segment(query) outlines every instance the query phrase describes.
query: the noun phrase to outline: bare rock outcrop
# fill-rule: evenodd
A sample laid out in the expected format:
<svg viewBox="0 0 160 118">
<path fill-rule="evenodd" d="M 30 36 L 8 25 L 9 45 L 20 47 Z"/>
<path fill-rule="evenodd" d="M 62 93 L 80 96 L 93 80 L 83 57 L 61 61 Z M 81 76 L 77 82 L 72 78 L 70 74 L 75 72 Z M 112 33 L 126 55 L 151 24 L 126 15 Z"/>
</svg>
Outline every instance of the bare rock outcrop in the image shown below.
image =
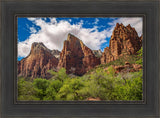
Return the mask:
<svg viewBox="0 0 160 118">
<path fill-rule="evenodd" d="M 139 37 L 135 29 L 130 26 L 130 24 L 126 26 L 126 27 L 122 24 L 117 23 L 115 27 L 110 40 L 109 47 L 107 47 L 105 48 L 101 58 L 101 63 L 104 64 L 117 59 L 121 56 L 128 54 L 129 55 L 136 54 L 137 51 L 141 48 L 142 44 L 142 37 Z"/>
<path fill-rule="evenodd" d="M 18 62 L 18 76 L 29 77 L 35 78 L 38 77 L 47 77 L 47 71 L 51 69 L 55 70 L 58 64 L 58 59 L 50 52 L 52 51 L 45 47 L 46 46 L 42 43 L 38 43 L 36 42 L 32 44 L 30 53 L 27 57 L 22 59 L 22 60 Z"/>
<path fill-rule="evenodd" d="M 63 67 L 66 69 L 66 73 L 68 74 L 72 73 L 73 74 L 78 75 L 80 76 L 84 74 L 90 69 L 100 64 L 100 59 L 96 57 L 93 53 L 91 49 L 84 45 L 82 41 L 73 35 L 72 34 L 68 34 L 68 36 L 67 40 L 64 41 L 64 44 L 63 49 L 60 55 L 60 58 L 57 69 L 58 68 L 59 69 Z"/>
<path fill-rule="evenodd" d="M 115 71 L 115 73 L 119 73 L 122 72 L 123 73 L 134 72 L 140 71 L 142 69 L 142 65 L 136 64 L 130 64 L 129 62 L 125 62 L 125 65 L 112 65 L 112 66 Z M 103 69 L 108 72 L 106 73 L 110 73 L 108 71 L 108 67 Z"/>
</svg>

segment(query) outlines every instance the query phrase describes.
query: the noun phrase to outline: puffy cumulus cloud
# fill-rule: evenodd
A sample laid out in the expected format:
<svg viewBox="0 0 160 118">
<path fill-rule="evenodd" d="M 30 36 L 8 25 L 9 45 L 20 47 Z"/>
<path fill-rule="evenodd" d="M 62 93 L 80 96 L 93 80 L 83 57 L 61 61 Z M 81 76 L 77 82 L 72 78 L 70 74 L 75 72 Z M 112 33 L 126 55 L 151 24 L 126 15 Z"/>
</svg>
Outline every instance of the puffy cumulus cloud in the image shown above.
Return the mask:
<svg viewBox="0 0 160 118">
<path fill-rule="evenodd" d="M 98 31 L 97 26 L 95 26 L 92 28 L 83 28 L 82 26 L 84 21 L 82 19 L 79 23 L 75 24 L 70 24 L 71 21 L 68 21 L 62 20 L 58 22 L 57 22 L 56 18 L 50 18 L 50 22 L 46 22 L 44 19 L 40 18 L 28 18 L 31 22 L 40 27 L 40 30 L 38 31 L 33 27 L 30 28 L 30 32 L 32 33 L 29 37 L 29 38 L 24 41 L 18 43 L 18 56 L 21 57 L 26 57 L 29 53 L 33 42 L 43 42 L 45 46 L 52 50 L 55 49 L 62 50 L 64 40 L 66 40 L 68 33 L 70 33 L 76 36 L 83 41 L 85 45 L 94 50 L 100 49 L 101 44 L 105 42 L 106 42 L 107 32 L 107 30 L 104 30 L 100 32 Z"/>
<path fill-rule="evenodd" d="M 116 26 L 116 23 L 121 23 L 125 26 L 127 26 L 129 24 L 136 29 L 137 32 L 139 36 L 141 36 L 143 32 L 143 18 L 141 17 L 125 17 L 121 18 L 113 18 L 111 22 L 110 22 L 107 24 L 111 26 L 111 27 L 107 29 L 108 33 L 108 37 L 110 37 L 111 36 L 115 26 Z"/>
<path fill-rule="evenodd" d="M 83 41 L 85 45 L 94 50 L 100 49 L 103 44 L 106 44 L 107 39 L 111 37 L 113 31 L 116 24 L 117 23 L 123 23 L 125 26 L 129 24 L 133 27 L 135 28 L 138 33 L 139 37 L 142 33 L 143 23 L 143 19 L 139 17 L 131 17 L 115 18 L 111 18 L 112 21 L 108 22 L 106 22 L 107 27 L 103 30 L 102 31 L 98 31 L 98 28 L 101 26 L 96 26 L 99 21 L 99 19 L 95 18 L 95 22 L 92 24 L 95 25 L 93 28 L 85 28 L 83 27 L 84 21 L 82 20 L 79 22 L 75 24 L 71 24 L 72 20 L 72 19 L 67 20 L 69 21 L 63 20 L 59 21 L 58 22 L 56 18 L 49 18 L 49 22 L 47 21 L 46 23 L 46 18 L 35 18 L 31 17 L 27 19 L 32 22 L 35 25 L 31 27 L 29 29 L 31 34 L 28 39 L 27 39 L 24 41 L 18 43 L 18 56 L 21 57 L 26 57 L 29 53 L 33 42 L 43 42 L 45 46 L 52 50 L 55 49 L 62 50 L 64 40 L 66 40 L 68 33 L 70 33 L 74 35 Z M 36 29 L 34 26 L 36 26 L 40 27 L 40 30 L 36 30 Z"/>
</svg>

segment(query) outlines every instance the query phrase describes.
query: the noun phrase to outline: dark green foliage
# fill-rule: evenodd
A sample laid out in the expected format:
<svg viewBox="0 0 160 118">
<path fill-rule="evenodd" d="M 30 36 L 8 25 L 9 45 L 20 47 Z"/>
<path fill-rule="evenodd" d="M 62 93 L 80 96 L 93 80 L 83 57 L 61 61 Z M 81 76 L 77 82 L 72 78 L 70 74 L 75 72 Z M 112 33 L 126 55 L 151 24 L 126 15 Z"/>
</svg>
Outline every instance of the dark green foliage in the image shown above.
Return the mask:
<svg viewBox="0 0 160 118">
<path fill-rule="evenodd" d="M 80 90 L 84 85 L 83 86 L 83 81 L 79 80 L 81 79 L 75 78 L 70 79 L 72 78 L 70 78 L 66 80 L 65 81 L 63 85 L 60 89 L 60 90 L 57 95 L 56 99 L 59 100 L 80 100 L 81 98 L 82 97 L 78 95 L 78 90 Z"/>
<path fill-rule="evenodd" d="M 71 77 L 67 75 L 65 69 L 63 68 L 58 72 L 48 71 L 54 76 L 49 80 L 48 80 L 40 78 L 34 79 L 33 82 L 22 79 L 24 78 L 19 78 L 18 85 L 18 99 L 21 100 L 86 100 L 89 98 L 99 98 L 102 100 L 142 100 L 142 69 L 138 72 L 132 72 L 115 74 L 115 69 L 111 66 L 110 65 L 106 71 L 102 68 L 96 68 L 92 73 L 84 75 L 81 77 L 73 76 Z"/>
<path fill-rule="evenodd" d="M 141 49 L 137 52 L 138 54 L 138 60 L 136 62 L 137 64 L 141 64 L 142 66 L 143 62 L 143 56 L 142 58 L 143 54 L 143 48 L 141 46 Z"/>
<path fill-rule="evenodd" d="M 52 79 L 56 79 L 61 81 L 65 80 L 68 76 L 66 73 L 66 72 L 65 68 L 61 68 L 58 72 L 55 72 L 51 70 L 47 71 L 52 75 L 53 75 Z"/>
<path fill-rule="evenodd" d="M 22 77 L 18 79 L 18 100 L 41 100 L 39 98 L 35 96 L 36 92 L 35 88 L 33 87 L 33 83 L 31 81 L 27 81 L 23 78 Z"/>
<path fill-rule="evenodd" d="M 38 78 L 33 81 L 33 85 L 35 89 L 36 93 L 36 95 L 35 93 L 36 97 L 40 98 L 40 100 L 43 100 L 43 97 L 46 96 L 46 90 L 49 85 L 49 81 L 45 79 L 39 78 Z"/>
<path fill-rule="evenodd" d="M 56 96 L 63 84 L 60 80 L 51 80 L 49 85 L 47 89 L 46 90 L 46 97 L 43 99 L 48 100 L 54 100 Z"/>
</svg>

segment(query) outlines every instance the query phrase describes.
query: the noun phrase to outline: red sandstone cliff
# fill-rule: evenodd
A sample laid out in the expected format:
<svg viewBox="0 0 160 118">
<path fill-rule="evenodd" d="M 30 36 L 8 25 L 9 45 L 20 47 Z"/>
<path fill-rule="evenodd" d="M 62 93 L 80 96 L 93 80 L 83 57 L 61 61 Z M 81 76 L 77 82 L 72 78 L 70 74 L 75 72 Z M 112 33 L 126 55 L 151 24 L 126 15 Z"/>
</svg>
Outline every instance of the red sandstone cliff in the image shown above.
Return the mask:
<svg viewBox="0 0 160 118">
<path fill-rule="evenodd" d="M 91 49 L 90 49 L 86 46 L 85 46 L 81 40 L 71 34 L 68 34 L 68 36 L 67 40 L 65 40 L 64 44 L 63 49 L 60 55 L 60 59 L 58 65 L 58 69 L 62 68 L 63 67 L 65 68 L 67 73 L 72 73 L 77 75 L 81 75 L 85 74 L 88 70 L 100 64 L 100 59 L 96 57 L 93 53 Z"/>
<path fill-rule="evenodd" d="M 37 77 L 46 77 L 47 75 L 47 71 L 51 69 L 56 69 L 56 68 L 58 64 L 58 59 L 54 56 L 53 55 L 50 50 L 45 47 L 43 43 L 33 43 L 31 47 L 31 49 L 30 53 L 27 57 L 22 59 L 22 60 L 18 62 L 18 74 L 19 76 L 30 77 L 34 78 Z"/>
<path fill-rule="evenodd" d="M 117 23 L 111 37 L 109 47 L 105 48 L 103 53 L 102 54 L 100 50 L 97 50 L 93 51 L 86 46 L 85 46 L 81 40 L 74 36 L 70 34 L 68 34 L 68 38 L 64 42 L 64 44 L 63 49 L 61 53 L 57 50 L 52 51 L 47 48 L 41 43 L 33 43 L 32 45 L 30 54 L 25 58 L 18 62 L 18 74 L 19 76 L 30 77 L 34 78 L 37 77 L 42 77 L 46 78 L 48 76 L 47 71 L 51 69 L 55 70 L 59 69 L 63 67 L 66 69 L 67 74 L 83 75 L 84 74 L 89 70 L 100 64 L 104 64 L 117 59 L 124 55 L 128 54 L 129 55 L 136 54 L 137 51 L 141 48 L 142 44 L 142 40 L 143 36 L 139 37 L 135 29 L 133 28 L 129 25 L 125 27 L 123 24 L 119 24 Z M 60 55 L 60 60 L 59 57 L 59 53 Z"/>
<path fill-rule="evenodd" d="M 130 55 L 135 54 L 136 54 L 137 51 L 141 48 L 142 44 L 142 37 L 139 37 L 135 29 L 130 26 L 130 24 L 127 26 L 126 27 L 122 24 L 117 23 L 115 28 L 112 34 L 110 41 L 109 47 L 107 47 L 105 48 L 103 53 L 102 54 L 101 60 L 101 64 L 104 64 L 117 59 L 121 56 L 125 55 L 126 54 Z"/>
</svg>

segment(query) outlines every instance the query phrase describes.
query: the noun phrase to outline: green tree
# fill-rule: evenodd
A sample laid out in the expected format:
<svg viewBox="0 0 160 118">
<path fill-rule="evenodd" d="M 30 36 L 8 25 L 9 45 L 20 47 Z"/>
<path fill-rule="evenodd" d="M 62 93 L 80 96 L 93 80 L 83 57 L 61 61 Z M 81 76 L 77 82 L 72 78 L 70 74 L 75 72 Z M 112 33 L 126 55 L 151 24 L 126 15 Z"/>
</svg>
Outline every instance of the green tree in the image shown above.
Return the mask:
<svg viewBox="0 0 160 118">
<path fill-rule="evenodd" d="M 78 100 L 82 99 L 78 94 L 78 90 L 79 90 L 84 86 L 82 80 L 81 80 L 78 78 L 71 78 L 73 79 L 69 78 L 71 79 L 67 79 L 64 83 L 62 87 L 61 86 L 60 90 L 57 95 L 56 99 L 61 100 Z"/>
<path fill-rule="evenodd" d="M 136 62 L 137 64 L 141 64 L 142 66 L 143 62 L 143 56 L 142 58 L 143 54 L 143 48 L 141 46 L 141 49 L 137 52 L 138 54 L 138 60 Z"/>
<path fill-rule="evenodd" d="M 36 92 L 36 96 L 39 98 L 41 99 L 39 100 L 43 100 L 43 99 L 46 95 L 46 90 L 49 85 L 49 80 L 44 79 L 40 78 L 36 78 L 35 80 L 34 78 L 33 85 L 34 87 Z"/>
<path fill-rule="evenodd" d="M 58 72 L 55 72 L 52 70 L 47 71 L 52 75 L 53 75 L 52 79 L 57 79 L 61 81 L 64 81 L 67 77 L 68 79 L 68 75 L 66 73 L 66 69 L 65 68 L 61 68 Z"/>
<path fill-rule="evenodd" d="M 56 96 L 63 84 L 62 81 L 58 80 L 51 80 L 49 85 L 47 89 L 46 90 L 46 97 L 43 99 L 48 100 L 55 100 L 55 98 Z"/>
<path fill-rule="evenodd" d="M 27 81 L 23 78 L 18 78 L 18 100 L 38 100 L 40 99 L 35 96 L 36 92 L 35 87 L 34 89 L 33 85 L 31 81 Z"/>
</svg>

